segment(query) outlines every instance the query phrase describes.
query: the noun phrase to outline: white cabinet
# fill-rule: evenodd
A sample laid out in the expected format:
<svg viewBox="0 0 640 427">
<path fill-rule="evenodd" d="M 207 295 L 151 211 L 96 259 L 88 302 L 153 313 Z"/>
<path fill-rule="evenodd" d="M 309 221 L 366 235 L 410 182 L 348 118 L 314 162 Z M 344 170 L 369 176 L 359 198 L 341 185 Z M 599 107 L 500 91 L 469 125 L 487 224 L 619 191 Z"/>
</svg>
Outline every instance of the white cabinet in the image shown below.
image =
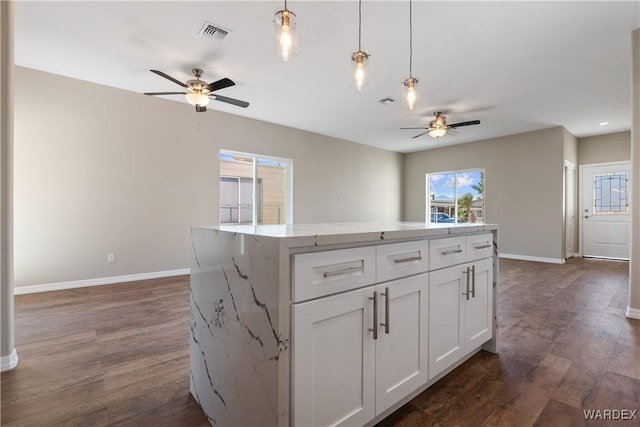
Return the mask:
<svg viewBox="0 0 640 427">
<path fill-rule="evenodd" d="M 393 405 L 428 381 L 427 323 L 428 297 L 428 273 L 418 275 L 293 305 L 294 332 L 293 347 L 293 424 L 297 426 L 362 425 Z"/>
<path fill-rule="evenodd" d="M 429 379 L 433 378 L 454 364 L 463 357 L 492 337 L 493 295 L 493 267 L 491 257 L 483 260 L 444 269 L 430 273 L 429 300 Z"/>
<path fill-rule="evenodd" d="M 382 297 L 379 304 L 379 324 L 389 325 L 389 333 L 386 332 L 386 326 L 381 326 L 376 343 L 376 416 L 381 413 L 428 381 L 428 283 L 429 277 L 427 273 L 394 281 L 377 287 Z M 387 295 L 389 295 L 388 310 L 385 306 L 387 302 Z"/>
<path fill-rule="evenodd" d="M 405 399 L 493 337 L 493 292 L 492 233 L 467 236 L 455 236 L 437 239 L 408 241 L 353 248 L 297 254 L 292 257 L 292 372 L 291 419 L 294 426 L 353 426 L 366 424 L 385 415 Z"/>
<path fill-rule="evenodd" d="M 373 320 L 373 309 L 372 302 L 374 287 L 356 290 L 294 305 L 293 310 L 294 323 L 292 349 L 293 392 L 292 396 L 293 426 L 362 425 L 375 417 L 375 342 L 369 329 Z"/>
</svg>

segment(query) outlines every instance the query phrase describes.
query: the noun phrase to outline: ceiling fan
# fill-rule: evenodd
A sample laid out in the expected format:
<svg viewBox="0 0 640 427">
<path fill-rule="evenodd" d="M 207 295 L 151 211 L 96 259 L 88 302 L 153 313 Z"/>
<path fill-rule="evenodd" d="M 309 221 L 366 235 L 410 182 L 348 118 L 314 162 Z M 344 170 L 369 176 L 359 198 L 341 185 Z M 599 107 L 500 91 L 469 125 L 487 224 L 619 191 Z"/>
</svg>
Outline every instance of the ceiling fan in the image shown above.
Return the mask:
<svg viewBox="0 0 640 427">
<path fill-rule="evenodd" d="M 479 120 L 468 121 L 446 125 L 446 117 L 442 115 L 442 112 L 435 112 L 435 119 L 429 122 L 428 127 L 405 127 L 399 129 L 422 129 L 426 131 L 412 137 L 412 138 L 416 138 L 428 133 L 432 138 L 440 138 L 448 133 L 457 134 L 455 130 L 458 127 L 481 124 Z"/>
<path fill-rule="evenodd" d="M 184 83 L 160 71 L 151 69 L 150 71 L 175 83 L 185 88 L 186 92 L 145 92 L 144 95 L 185 95 L 188 102 L 192 105 L 194 105 L 197 112 L 204 112 L 210 100 L 214 100 L 238 106 L 244 108 L 249 106 L 248 102 L 215 94 L 212 92 L 235 85 L 233 81 L 227 78 L 223 78 L 209 84 L 201 80 L 202 70 L 197 68 L 192 69 L 195 78 Z"/>
</svg>

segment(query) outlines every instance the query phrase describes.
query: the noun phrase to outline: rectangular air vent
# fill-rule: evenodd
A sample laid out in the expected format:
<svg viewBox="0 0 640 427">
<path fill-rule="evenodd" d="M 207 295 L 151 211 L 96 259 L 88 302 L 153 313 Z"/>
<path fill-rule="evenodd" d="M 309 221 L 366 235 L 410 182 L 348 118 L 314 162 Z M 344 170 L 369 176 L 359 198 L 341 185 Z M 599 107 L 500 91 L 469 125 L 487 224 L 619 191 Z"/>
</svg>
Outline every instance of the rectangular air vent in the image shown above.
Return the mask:
<svg viewBox="0 0 640 427">
<path fill-rule="evenodd" d="M 219 40 L 223 40 L 226 36 L 230 34 L 231 31 L 210 22 L 205 22 L 199 34 L 206 37 Z"/>
</svg>

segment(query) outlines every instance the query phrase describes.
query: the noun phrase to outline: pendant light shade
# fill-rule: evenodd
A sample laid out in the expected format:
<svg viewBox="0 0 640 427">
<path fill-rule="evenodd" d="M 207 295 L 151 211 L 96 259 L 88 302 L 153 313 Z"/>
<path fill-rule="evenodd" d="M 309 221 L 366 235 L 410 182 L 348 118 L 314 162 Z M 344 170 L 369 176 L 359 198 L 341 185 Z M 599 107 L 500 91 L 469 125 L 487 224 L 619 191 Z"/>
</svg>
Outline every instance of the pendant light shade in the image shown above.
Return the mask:
<svg viewBox="0 0 640 427">
<path fill-rule="evenodd" d="M 361 8 L 362 0 L 359 0 L 358 19 L 358 51 L 352 53 L 351 58 L 354 64 L 354 84 L 357 90 L 362 90 L 362 89 L 366 82 L 366 78 L 365 61 L 367 61 L 370 55 L 370 54 L 362 50 L 361 45 Z"/>
<path fill-rule="evenodd" d="M 277 12 L 274 17 L 274 30 L 275 40 L 274 38 L 275 53 L 284 61 L 290 60 L 297 52 L 296 16 L 296 14 L 287 9 L 287 2 L 285 0 L 284 9 Z"/>
<path fill-rule="evenodd" d="M 410 33 L 409 48 L 410 53 L 409 60 L 409 78 L 403 81 L 403 103 L 409 110 L 413 110 L 415 108 L 417 101 L 416 85 L 418 82 L 417 78 L 413 77 L 412 72 L 412 2 L 413 1 L 409 0 L 409 29 Z"/>
<path fill-rule="evenodd" d="M 416 87 L 416 83 L 417 85 L 418 81 L 415 77 L 410 77 L 403 82 L 403 103 L 409 110 L 413 110 L 415 108 L 417 100 Z"/>
</svg>

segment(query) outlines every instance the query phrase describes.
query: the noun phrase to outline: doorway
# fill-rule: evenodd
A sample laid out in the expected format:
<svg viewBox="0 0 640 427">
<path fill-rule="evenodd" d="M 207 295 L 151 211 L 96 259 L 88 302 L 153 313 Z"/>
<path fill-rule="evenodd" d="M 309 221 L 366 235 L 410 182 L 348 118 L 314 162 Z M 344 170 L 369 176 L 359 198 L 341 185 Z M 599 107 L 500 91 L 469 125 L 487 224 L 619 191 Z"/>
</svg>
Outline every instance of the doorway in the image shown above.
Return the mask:
<svg viewBox="0 0 640 427">
<path fill-rule="evenodd" d="M 564 258 L 567 259 L 573 257 L 576 251 L 575 248 L 575 232 L 576 224 L 575 220 L 576 200 L 576 183 L 575 164 L 565 159 L 565 167 L 564 171 L 565 183 L 564 219 L 565 221 L 565 253 Z"/>
<path fill-rule="evenodd" d="M 631 172 L 630 162 L 618 162 L 614 163 L 584 165 L 580 166 L 580 229 L 581 237 L 580 242 L 582 256 L 591 257 L 621 259 L 629 259 L 631 231 L 631 207 L 630 194 Z"/>
</svg>

